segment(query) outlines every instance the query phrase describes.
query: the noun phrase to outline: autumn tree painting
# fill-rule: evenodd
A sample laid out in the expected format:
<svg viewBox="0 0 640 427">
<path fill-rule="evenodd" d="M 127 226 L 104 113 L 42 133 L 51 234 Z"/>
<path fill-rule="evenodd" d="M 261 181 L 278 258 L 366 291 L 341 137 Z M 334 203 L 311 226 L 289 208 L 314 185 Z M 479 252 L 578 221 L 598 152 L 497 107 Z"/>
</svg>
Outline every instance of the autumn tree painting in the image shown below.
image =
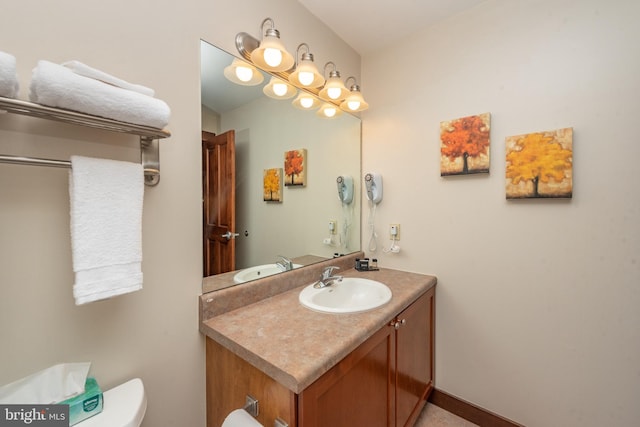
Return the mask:
<svg viewBox="0 0 640 427">
<path fill-rule="evenodd" d="M 440 123 L 441 149 L 441 176 L 480 173 L 488 173 L 490 160 L 490 113 L 486 113 L 478 115 L 470 116 Z"/>
<path fill-rule="evenodd" d="M 553 131 L 534 133 L 506 138 L 506 199 L 537 198 L 572 198 L 572 146 L 573 132 L 572 127 Z"/>
<path fill-rule="evenodd" d="M 281 195 L 282 181 L 282 168 L 273 168 L 271 169 L 265 169 L 263 175 L 263 201 L 282 201 Z"/>
<path fill-rule="evenodd" d="M 285 152 L 284 162 L 285 180 L 285 186 L 306 186 L 306 149 L 301 149 L 299 150 L 293 150 Z"/>
</svg>

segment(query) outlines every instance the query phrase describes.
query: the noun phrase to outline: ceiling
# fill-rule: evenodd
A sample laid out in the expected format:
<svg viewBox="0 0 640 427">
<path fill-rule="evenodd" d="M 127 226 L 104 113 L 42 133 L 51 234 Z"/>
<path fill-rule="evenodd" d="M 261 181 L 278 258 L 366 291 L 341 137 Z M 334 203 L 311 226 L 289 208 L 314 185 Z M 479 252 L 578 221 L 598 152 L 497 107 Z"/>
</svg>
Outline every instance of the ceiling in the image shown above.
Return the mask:
<svg viewBox="0 0 640 427">
<path fill-rule="evenodd" d="M 298 0 L 301 4 L 333 30 L 341 38 L 362 56 L 378 48 L 389 45 L 419 30 L 474 6 L 485 0 L 345 0 Z"/>
</svg>

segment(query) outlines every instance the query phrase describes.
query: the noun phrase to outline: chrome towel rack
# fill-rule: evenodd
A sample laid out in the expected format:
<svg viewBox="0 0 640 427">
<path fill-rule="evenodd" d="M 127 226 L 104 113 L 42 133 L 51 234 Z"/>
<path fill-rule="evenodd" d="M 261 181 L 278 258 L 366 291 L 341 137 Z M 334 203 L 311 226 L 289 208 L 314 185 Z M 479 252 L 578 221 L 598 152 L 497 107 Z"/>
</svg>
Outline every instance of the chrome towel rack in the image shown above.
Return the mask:
<svg viewBox="0 0 640 427">
<path fill-rule="evenodd" d="M 105 130 L 136 135 L 140 137 L 141 162 L 143 166 L 145 177 L 145 184 L 151 186 L 157 185 L 160 178 L 159 139 L 167 138 L 172 135 L 168 130 L 133 124 L 67 110 L 44 106 L 39 104 L 8 98 L 0 97 L 0 111 L 72 124 Z M 71 167 L 71 161 L 26 157 L 0 154 L 0 163 L 67 168 Z"/>
</svg>

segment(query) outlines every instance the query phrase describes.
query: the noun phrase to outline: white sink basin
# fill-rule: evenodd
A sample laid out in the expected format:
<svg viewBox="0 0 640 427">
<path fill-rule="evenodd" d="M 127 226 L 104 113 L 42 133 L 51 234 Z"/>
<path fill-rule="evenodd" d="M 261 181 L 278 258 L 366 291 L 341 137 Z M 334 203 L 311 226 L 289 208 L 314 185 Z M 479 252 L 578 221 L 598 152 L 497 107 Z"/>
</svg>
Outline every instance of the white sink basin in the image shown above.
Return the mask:
<svg viewBox="0 0 640 427">
<path fill-rule="evenodd" d="M 275 263 L 271 264 L 267 264 L 251 267 L 240 271 L 234 275 L 234 283 L 238 284 L 253 280 L 259 279 L 283 272 L 283 270 L 277 265 Z M 302 264 L 293 264 L 293 269 L 297 268 L 302 267 Z"/>
<path fill-rule="evenodd" d="M 299 300 L 302 305 L 313 310 L 328 313 L 353 313 L 367 311 L 381 306 L 387 303 L 391 300 L 392 294 L 391 290 L 383 283 L 372 280 L 360 278 L 344 278 L 340 281 L 335 281 L 332 285 L 318 289 L 314 288 L 314 284 L 309 285 L 302 290 L 299 295 Z"/>
</svg>

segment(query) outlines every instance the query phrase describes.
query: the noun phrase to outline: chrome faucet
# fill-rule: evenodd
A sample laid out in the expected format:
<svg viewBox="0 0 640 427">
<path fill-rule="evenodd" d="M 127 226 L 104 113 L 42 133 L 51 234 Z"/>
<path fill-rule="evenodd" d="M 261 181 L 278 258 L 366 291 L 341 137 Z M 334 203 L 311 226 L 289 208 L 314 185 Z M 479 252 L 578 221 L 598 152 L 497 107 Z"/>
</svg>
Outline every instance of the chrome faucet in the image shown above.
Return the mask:
<svg viewBox="0 0 640 427">
<path fill-rule="evenodd" d="M 293 270 L 293 262 L 288 258 L 282 255 L 277 256 L 281 259 L 275 263 L 282 271 L 288 271 Z"/>
<path fill-rule="evenodd" d="M 327 286 L 333 285 L 335 281 L 341 281 L 343 277 L 338 275 L 333 275 L 333 271 L 339 269 L 339 267 L 333 266 L 328 266 L 323 269 L 321 279 L 313 285 L 315 289 L 323 288 Z"/>
</svg>

